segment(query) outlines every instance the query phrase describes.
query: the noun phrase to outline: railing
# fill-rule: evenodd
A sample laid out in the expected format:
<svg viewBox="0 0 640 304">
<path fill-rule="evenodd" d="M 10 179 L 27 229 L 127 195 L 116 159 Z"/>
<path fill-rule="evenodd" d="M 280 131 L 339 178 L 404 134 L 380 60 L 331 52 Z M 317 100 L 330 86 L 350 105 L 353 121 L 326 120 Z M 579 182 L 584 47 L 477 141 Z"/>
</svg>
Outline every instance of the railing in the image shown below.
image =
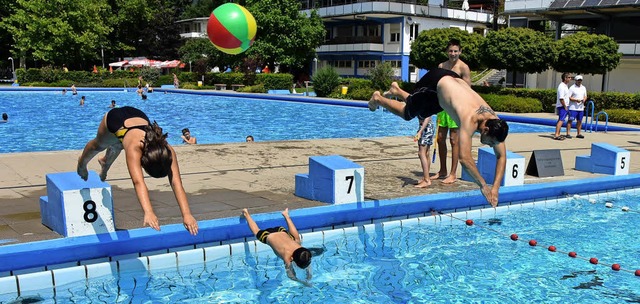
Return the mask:
<svg viewBox="0 0 640 304">
<path fill-rule="evenodd" d="M 324 42 L 324 45 L 341 44 L 367 43 L 383 43 L 383 40 L 381 36 L 366 36 L 362 37 L 362 36 L 358 37 L 354 36 L 342 36 L 338 37 L 335 37 Z"/>
<path fill-rule="evenodd" d="M 608 115 L 605 111 L 601 111 L 594 115 L 595 109 L 595 105 L 593 101 L 594 100 L 589 100 L 586 107 L 586 112 L 584 126 L 585 124 L 584 130 L 588 130 L 591 134 L 592 131 L 598 132 L 598 120 L 601 115 L 605 115 L 605 128 L 604 132 L 606 133 L 608 129 Z M 595 125 L 593 121 L 595 116 Z M 591 110 L 590 115 L 589 114 L 589 110 Z M 589 122 L 589 117 L 590 119 L 591 122 Z"/>
</svg>

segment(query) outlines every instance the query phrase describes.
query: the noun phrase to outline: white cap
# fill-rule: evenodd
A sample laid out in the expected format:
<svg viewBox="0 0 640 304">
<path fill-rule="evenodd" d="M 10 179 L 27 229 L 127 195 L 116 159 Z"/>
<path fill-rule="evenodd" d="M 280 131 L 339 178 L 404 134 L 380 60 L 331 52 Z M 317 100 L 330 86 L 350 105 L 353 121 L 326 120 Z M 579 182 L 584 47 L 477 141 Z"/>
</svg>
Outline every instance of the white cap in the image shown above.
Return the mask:
<svg viewBox="0 0 640 304">
<path fill-rule="evenodd" d="M 574 80 L 583 80 L 583 76 L 582 75 L 578 75 L 574 77 Z"/>
</svg>

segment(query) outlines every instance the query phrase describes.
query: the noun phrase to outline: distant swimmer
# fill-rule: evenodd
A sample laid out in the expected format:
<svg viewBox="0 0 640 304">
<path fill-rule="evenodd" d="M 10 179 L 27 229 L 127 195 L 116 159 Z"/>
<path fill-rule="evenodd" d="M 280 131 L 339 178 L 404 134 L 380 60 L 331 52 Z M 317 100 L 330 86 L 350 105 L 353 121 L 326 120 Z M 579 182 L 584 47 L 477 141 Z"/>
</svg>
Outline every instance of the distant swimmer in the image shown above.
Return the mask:
<svg viewBox="0 0 640 304">
<path fill-rule="evenodd" d="M 2 116 L 2 121 L 1 119 L 0 123 L 7 123 L 8 121 L 8 115 L 7 113 L 3 113 Z"/>
</svg>

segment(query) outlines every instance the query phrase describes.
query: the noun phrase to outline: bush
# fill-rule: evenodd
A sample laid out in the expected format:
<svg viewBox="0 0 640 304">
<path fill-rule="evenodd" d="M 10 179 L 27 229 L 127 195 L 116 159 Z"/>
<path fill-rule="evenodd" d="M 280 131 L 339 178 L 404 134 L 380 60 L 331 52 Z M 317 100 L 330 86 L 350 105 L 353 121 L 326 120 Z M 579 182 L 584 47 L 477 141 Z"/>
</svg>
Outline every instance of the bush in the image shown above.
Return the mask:
<svg viewBox="0 0 640 304">
<path fill-rule="evenodd" d="M 156 86 L 169 85 L 173 85 L 173 76 L 171 75 L 160 75 L 156 83 L 153 84 Z"/>
<path fill-rule="evenodd" d="M 255 84 L 257 85 L 250 86 L 246 86 L 237 90 L 238 92 L 249 93 L 265 93 L 269 92 L 265 89 L 263 84 Z"/>
<path fill-rule="evenodd" d="M 137 84 L 137 79 L 135 78 L 122 78 L 118 79 L 106 79 L 102 81 L 101 86 L 106 87 L 112 87 L 110 88 L 119 87 L 123 88 L 128 87 L 132 87 Z"/>
<path fill-rule="evenodd" d="M 372 95 L 375 90 L 369 87 L 370 88 L 366 88 L 362 87 L 364 88 L 358 88 L 353 90 L 349 90 L 347 95 L 349 99 L 366 101 L 370 100 Z"/>
<path fill-rule="evenodd" d="M 287 73 L 283 73 L 273 74 L 272 73 L 266 74 L 256 74 L 256 83 L 263 84 L 265 90 L 274 90 L 287 89 L 291 89 L 293 84 L 293 75 Z"/>
<path fill-rule="evenodd" d="M 389 62 L 384 62 L 384 63 L 377 65 L 373 68 L 369 70 L 369 77 L 372 83 L 372 87 L 376 90 L 381 90 L 383 91 L 388 89 L 393 80 L 394 76 L 394 70 Z"/>
<path fill-rule="evenodd" d="M 140 69 L 139 75 L 142 76 L 143 80 L 151 85 L 155 84 L 158 80 L 160 76 L 160 70 L 156 68 L 147 67 L 143 67 L 145 68 Z M 146 85 L 142 82 L 142 86 Z"/>
<path fill-rule="evenodd" d="M 608 109 L 604 110 L 608 115 L 610 122 L 623 123 L 629 124 L 640 125 L 640 110 L 622 109 Z M 600 115 L 599 120 L 605 118 Z"/>
<path fill-rule="evenodd" d="M 325 97 L 329 95 L 335 89 L 339 86 L 340 82 L 340 77 L 338 73 L 331 67 L 326 67 L 317 71 L 315 77 L 314 75 L 312 80 L 314 84 L 314 89 L 318 97 Z"/>
<path fill-rule="evenodd" d="M 483 98 L 489 105 L 494 111 L 502 112 L 519 113 L 534 113 L 542 111 L 542 105 L 540 101 L 534 98 L 530 98 L 520 97 L 510 95 L 480 94 Z"/>
</svg>

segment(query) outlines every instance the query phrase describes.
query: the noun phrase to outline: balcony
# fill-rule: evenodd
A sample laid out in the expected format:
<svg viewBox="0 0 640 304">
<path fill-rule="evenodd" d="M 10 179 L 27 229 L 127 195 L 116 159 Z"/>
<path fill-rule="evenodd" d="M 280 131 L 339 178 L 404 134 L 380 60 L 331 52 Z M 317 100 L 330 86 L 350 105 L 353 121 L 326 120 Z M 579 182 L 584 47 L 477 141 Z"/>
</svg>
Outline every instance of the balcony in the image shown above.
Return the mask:
<svg viewBox="0 0 640 304">
<path fill-rule="evenodd" d="M 357 37 L 353 36 L 344 36 L 340 37 L 336 37 L 329 40 L 325 40 L 324 45 L 346 44 L 363 43 L 367 43 L 382 44 L 383 40 L 381 36 L 361 36 Z"/>
<path fill-rule="evenodd" d="M 504 13 L 508 14 L 514 12 L 534 11 L 545 10 L 549 8 L 553 0 L 506 0 L 504 6 Z"/>
</svg>

